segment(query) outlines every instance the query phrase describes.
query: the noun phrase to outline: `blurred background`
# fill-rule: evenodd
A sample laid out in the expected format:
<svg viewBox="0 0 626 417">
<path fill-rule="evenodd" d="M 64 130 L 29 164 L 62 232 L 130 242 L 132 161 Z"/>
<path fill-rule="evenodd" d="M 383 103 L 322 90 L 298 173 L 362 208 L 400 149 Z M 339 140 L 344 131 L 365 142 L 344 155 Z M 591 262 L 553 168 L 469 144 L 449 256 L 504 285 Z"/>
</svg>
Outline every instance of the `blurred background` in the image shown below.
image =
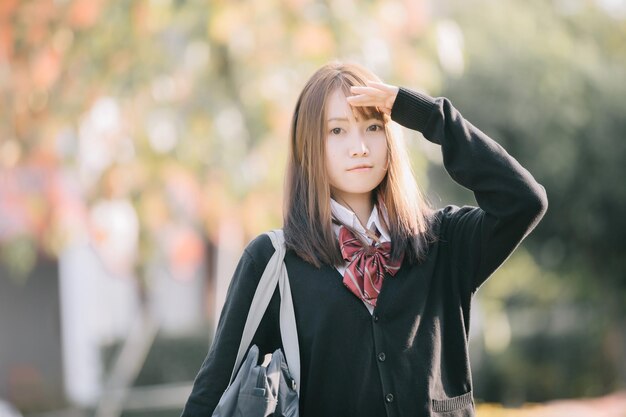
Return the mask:
<svg viewBox="0 0 626 417">
<path fill-rule="evenodd" d="M 478 416 L 626 416 L 626 396 L 626 0 L 368 0 L 212 0 L 0 0 L 0 416 L 178 416 L 208 348 L 230 277 L 245 245 L 259 233 L 282 226 L 283 181 L 291 113 L 303 84 L 318 67 L 334 58 L 359 61 L 387 82 L 449 98 L 468 120 L 499 142 L 547 188 L 550 206 L 545 218 L 517 251 L 478 292 L 472 310 L 471 353 Z M 471 193 L 455 184 L 443 170 L 439 148 L 412 131 L 404 130 L 418 180 L 435 206 L 476 204 Z"/>
</svg>

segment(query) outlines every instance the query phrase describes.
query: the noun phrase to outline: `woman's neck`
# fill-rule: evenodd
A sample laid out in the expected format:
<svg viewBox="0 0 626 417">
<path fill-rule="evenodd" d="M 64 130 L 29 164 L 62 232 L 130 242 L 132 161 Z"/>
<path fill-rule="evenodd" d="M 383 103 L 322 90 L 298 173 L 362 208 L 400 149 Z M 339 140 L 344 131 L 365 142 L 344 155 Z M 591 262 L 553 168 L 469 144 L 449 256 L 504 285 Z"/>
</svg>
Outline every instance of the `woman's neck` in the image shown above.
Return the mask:
<svg viewBox="0 0 626 417">
<path fill-rule="evenodd" d="M 373 208 L 373 204 L 369 195 L 365 195 L 363 196 L 359 195 L 357 196 L 337 196 L 333 197 L 338 203 L 349 209 L 354 212 L 364 229 L 368 228 L 367 227 L 367 222 L 369 218 Z"/>
</svg>

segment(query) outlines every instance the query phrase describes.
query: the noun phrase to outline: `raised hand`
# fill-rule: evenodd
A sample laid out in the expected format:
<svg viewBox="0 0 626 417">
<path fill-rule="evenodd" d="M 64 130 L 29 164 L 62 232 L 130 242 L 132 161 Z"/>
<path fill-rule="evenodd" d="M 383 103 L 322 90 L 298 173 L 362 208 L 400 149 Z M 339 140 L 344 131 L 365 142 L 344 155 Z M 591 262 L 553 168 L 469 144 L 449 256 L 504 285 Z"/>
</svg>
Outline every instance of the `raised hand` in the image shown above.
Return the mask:
<svg viewBox="0 0 626 417">
<path fill-rule="evenodd" d="M 347 99 L 348 103 L 354 106 L 371 106 L 375 107 L 384 114 L 390 115 L 394 103 L 399 90 L 396 86 L 385 84 L 381 82 L 371 81 L 366 81 L 366 86 L 352 86 L 351 89 L 352 96 L 348 96 Z"/>
</svg>

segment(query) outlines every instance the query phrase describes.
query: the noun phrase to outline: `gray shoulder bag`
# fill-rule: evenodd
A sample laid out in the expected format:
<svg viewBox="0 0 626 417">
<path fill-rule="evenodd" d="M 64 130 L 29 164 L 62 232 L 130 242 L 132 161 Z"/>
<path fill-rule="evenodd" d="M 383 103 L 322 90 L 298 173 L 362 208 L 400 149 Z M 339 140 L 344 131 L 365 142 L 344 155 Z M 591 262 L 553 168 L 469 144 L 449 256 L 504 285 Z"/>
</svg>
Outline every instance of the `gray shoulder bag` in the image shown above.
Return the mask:
<svg viewBox="0 0 626 417">
<path fill-rule="evenodd" d="M 284 237 L 281 228 L 267 232 L 276 251 L 268 262 L 257 288 L 248 314 L 229 386 L 221 397 L 212 417 L 265 417 L 270 416 L 283 417 L 296 417 L 300 414 L 298 400 L 300 377 L 300 365 L 299 348 L 293 304 L 287 271 L 283 261 L 285 253 Z M 272 354 L 265 355 L 263 365 L 257 365 L 259 350 L 255 344 L 251 347 L 241 367 L 237 372 L 275 290 L 277 284 L 279 286 L 280 296 L 280 327 L 285 357 L 279 348 Z"/>
</svg>

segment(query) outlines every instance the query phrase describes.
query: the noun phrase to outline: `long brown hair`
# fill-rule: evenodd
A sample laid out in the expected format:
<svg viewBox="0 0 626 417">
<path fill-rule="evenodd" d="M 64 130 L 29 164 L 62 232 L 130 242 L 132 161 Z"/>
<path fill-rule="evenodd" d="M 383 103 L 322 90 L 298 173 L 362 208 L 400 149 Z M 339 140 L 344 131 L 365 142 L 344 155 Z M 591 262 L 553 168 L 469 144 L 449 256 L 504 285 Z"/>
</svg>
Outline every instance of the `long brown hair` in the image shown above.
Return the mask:
<svg viewBox="0 0 626 417">
<path fill-rule="evenodd" d="M 290 153 L 285 181 L 284 232 L 287 249 L 292 249 L 302 258 L 319 268 L 321 264 L 340 265 L 343 261 L 336 237 L 332 229 L 331 194 L 325 159 L 325 146 L 327 125 L 326 116 L 326 105 L 329 95 L 339 87 L 349 97 L 351 86 L 364 86 L 366 80 L 381 81 L 378 77 L 359 64 L 333 61 L 318 69 L 307 82 L 296 103 L 291 125 Z M 372 192 L 373 202 L 377 204 L 380 219 L 384 220 L 383 209 L 387 210 L 388 220 L 387 226 L 392 244 L 391 258 L 398 259 L 403 252 L 407 261 L 412 263 L 421 261 L 425 257 L 428 243 L 433 240 L 430 227 L 433 211 L 424 198 L 417 185 L 406 147 L 400 138 L 396 137 L 390 127 L 390 118 L 373 107 L 354 107 L 363 119 L 376 118 L 384 122 L 388 149 L 388 170 L 383 180 Z"/>
</svg>

